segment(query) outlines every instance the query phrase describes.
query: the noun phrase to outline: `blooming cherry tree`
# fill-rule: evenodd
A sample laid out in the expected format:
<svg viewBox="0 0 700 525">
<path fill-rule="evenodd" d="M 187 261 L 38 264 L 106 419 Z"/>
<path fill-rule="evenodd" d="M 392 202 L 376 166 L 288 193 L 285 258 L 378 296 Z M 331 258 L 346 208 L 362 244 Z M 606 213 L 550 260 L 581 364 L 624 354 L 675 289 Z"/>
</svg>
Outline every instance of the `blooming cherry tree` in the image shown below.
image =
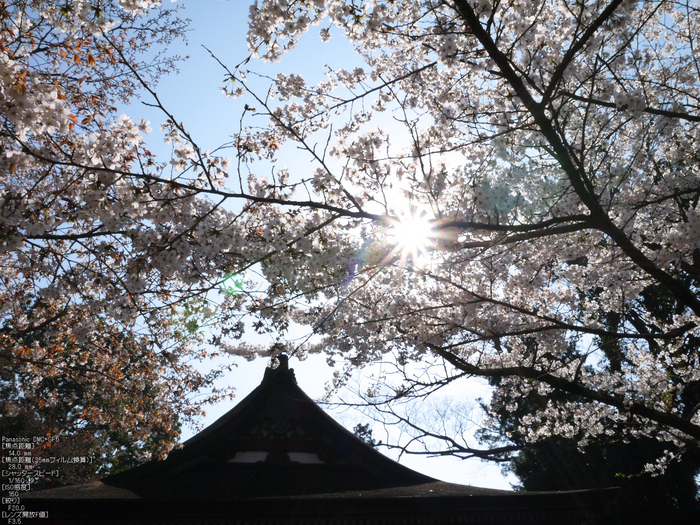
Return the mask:
<svg viewBox="0 0 700 525">
<path fill-rule="evenodd" d="M 552 402 L 519 420 L 531 441 L 557 433 L 585 442 L 605 436 L 626 439 L 645 434 L 668 444 L 668 458 L 699 445 L 700 405 L 691 391 L 700 379 L 698 340 L 700 245 L 698 158 L 700 79 L 697 56 L 700 7 L 695 1 L 610 1 L 361 0 L 267 0 L 251 5 L 249 45 L 264 60 L 279 61 L 313 25 L 322 24 L 322 41 L 343 32 L 367 66 L 350 71 L 328 68 L 326 80 L 312 86 L 298 75 L 278 75 L 268 96 L 255 95 L 240 68 L 229 70 L 228 94 L 256 97 L 255 106 L 269 118 L 268 129 L 244 128 L 239 135 L 239 171 L 260 201 L 248 210 L 260 219 L 259 234 L 277 254 L 263 261 L 262 271 L 271 287 L 255 306 L 260 317 L 274 325 L 307 324 L 319 337 L 296 351 L 313 351 L 344 360 L 350 369 L 390 358 L 400 366 L 438 359 L 447 365 L 429 379 L 409 375 L 383 399 L 389 401 L 425 393 L 464 376 L 487 377 L 498 383 L 494 403 L 515 408 L 528 392 L 565 391 L 567 402 Z M 309 153 L 309 165 L 268 178 L 255 176 L 255 164 L 273 142 L 292 143 Z M 432 232 L 407 254 L 391 226 L 417 219 L 428 223 Z M 653 296 L 668 307 L 655 308 Z"/>
<path fill-rule="evenodd" d="M 170 136 L 177 148 L 171 173 L 144 147 L 143 136 L 150 131 L 149 123 L 116 113 L 116 105 L 126 103 L 145 84 L 152 86 L 159 76 L 174 69 L 179 58 L 162 55 L 163 46 L 182 36 L 187 24 L 154 0 L 60 2 L 35 0 L 0 2 L 0 350 L 3 429 L 24 413 L 43 423 L 42 431 L 50 435 L 94 432 L 95 454 L 118 455 L 125 445 L 141 444 L 143 454 L 162 454 L 177 442 L 180 425 L 201 413 L 201 404 L 190 399 L 200 389 L 219 396 L 212 384 L 221 371 L 201 372 L 192 366 L 192 358 L 203 359 L 203 353 L 192 349 L 202 335 L 192 323 L 207 317 L 193 298 L 202 293 L 202 274 L 224 254 L 207 240 L 207 230 L 227 224 L 216 205 L 182 188 L 216 184 L 225 161 L 207 157 L 207 176 L 202 180 L 179 182 L 176 170 L 194 154 L 179 138 L 175 129 Z M 193 238 L 199 237 L 200 259 L 185 269 Z"/>
</svg>

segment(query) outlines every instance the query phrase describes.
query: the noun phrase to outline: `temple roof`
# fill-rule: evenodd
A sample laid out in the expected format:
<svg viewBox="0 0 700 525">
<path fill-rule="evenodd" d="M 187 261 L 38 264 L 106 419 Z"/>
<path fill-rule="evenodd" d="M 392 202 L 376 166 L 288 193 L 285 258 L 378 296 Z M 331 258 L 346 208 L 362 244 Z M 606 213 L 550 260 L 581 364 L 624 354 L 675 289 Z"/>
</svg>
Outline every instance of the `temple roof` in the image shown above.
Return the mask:
<svg viewBox="0 0 700 525">
<path fill-rule="evenodd" d="M 206 507 L 208 524 L 235 515 L 237 523 L 252 519 L 259 521 L 316 516 L 328 521 L 331 515 L 358 523 L 378 517 L 389 521 L 419 515 L 430 516 L 431 524 L 441 516 L 463 522 L 468 517 L 503 516 L 516 521 L 547 515 L 561 523 L 579 523 L 562 517 L 609 505 L 610 495 L 600 491 L 532 494 L 481 488 L 442 482 L 407 468 L 386 457 L 337 423 L 300 389 L 284 355 L 277 369 L 268 369 L 261 384 L 231 410 L 161 461 L 152 461 L 136 468 L 89 483 L 29 493 L 21 499 L 38 508 L 51 508 L 54 518 L 65 514 L 67 523 L 94 522 L 96 512 L 105 513 L 102 518 L 124 514 L 151 524 L 155 518 L 193 518 L 192 509 Z"/>
</svg>

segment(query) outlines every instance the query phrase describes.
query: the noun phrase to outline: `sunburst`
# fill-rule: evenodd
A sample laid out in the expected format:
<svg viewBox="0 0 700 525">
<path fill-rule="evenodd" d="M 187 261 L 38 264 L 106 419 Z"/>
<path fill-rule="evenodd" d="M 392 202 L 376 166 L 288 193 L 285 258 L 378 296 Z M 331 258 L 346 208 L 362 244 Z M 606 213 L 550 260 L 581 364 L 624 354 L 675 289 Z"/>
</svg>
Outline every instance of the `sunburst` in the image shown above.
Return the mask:
<svg viewBox="0 0 700 525">
<path fill-rule="evenodd" d="M 426 214 L 412 214 L 393 221 L 387 231 L 387 235 L 394 246 L 391 253 L 392 258 L 398 256 L 403 263 L 409 261 L 414 265 L 419 263 L 428 259 L 430 250 L 433 246 L 435 238 L 435 224 L 427 218 Z"/>
</svg>

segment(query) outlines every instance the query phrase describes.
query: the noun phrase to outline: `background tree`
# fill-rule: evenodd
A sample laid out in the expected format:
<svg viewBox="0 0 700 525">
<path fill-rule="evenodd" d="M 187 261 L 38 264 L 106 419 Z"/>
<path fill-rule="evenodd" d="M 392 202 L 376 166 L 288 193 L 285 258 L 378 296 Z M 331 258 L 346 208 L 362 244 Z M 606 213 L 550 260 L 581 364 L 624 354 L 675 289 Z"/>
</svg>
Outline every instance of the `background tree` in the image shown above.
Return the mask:
<svg viewBox="0 0 700 525">
<path fill-rule="evenodd" d="M 187 23 L 155 1 L 90 1 L 6 0 L 0 2 L 0 284 L 0 425 L 4 435 L 51 436 L 60 440 L 47 442 L 45 453 L 93 457 L 92 463 L 62 470 L 64 483 L 126 467 L 153 455 L 162 455 L 177 442 L 181 422 L 191 422 L 201 411 L 201 404 L 219 397 L 213 382 L 222 371 L 201 372 L 192 365 L 205 355 L 192 349 L 202 336 L 191 323 L 206 316 L 194 307 L 198 302 L 170 300 L 172 290 L 187 290 L 176 278 L 155 277 L 154 260 L 179 260 L 174 244 L 186 251 L 185 232 L 202 221 L 193 209 L 201 204 L 179 191 L 176 181 L 166 188 L 149 180 L 147 168 L 163 170 L 142 143 L 141 134 L 149 131 L 149 124 L 116 114 L 116 106 L 128 102 L 146 82 L 152 87 L 160 75 L 173 71 L 180 57 L 163 54 L 169 43 L 183 36 Z M 190 226 L 175 226 L 170 213 L 187 213 Z M 191 397 L 200 390 L 203 395 L 197 402 Z"/>
<path fill-rule="evenodd" d="M 618 518 L 620 523 L 635 521 L 642 523 L 694 523 L 700 513 L 700 504 L 696 479 L 700 472 L 700 457 L 696 449 L 686 450 L 678 460 L 667 465 L 663 473 L 649 472 L 648 466 L 658 457 L 663 456 L 666 444 L 645 436 L 619 441 L 610 433 L 589 441 L 580 440 L 579 435 L 568 439 L 554 435 L 532 443 L 518 428 L 518 420 L 546 406 L 552 396 L 562 398 L 554 402 L 580 402 L 573 397 L 558 391 L 544 397 L 532 391 L 515 410 L 509 410 L 495 398 L 491 405 L 496 416 L 494 426 L 480 432 L 483 442 L 494 443 L 510 442 L 520 449 L 503 468 L 516 475 L 520 481 L 519 488 L 527 490 L 551 490 L 596 488 L 622 486 L 620 509 L 624 509 L 624 515 Z M 661 287 L 651 286 L 641 292 L 645 310 L 655 319 L 668 319 L 678 312 L 679 306 L 676 300 Z M 598 337 L 593 342 L 606 357 L 607 368 L 618 371 L 624 354 L 617 339 Z M 681 398 L 684 408 L 697 406 L 697 386 L 689 383 L 683 391 Z M 617 315 L 599 309 L 599 321 L 611 331 L 621 321 Z M 698 351 L 698 338 L 688 338 L 682 353 L 691 354 Z M 534 346 L 534 340 L 524 342 Z"/>
<path fill-rule="evenodd" d="M 566 438 L 555 435 L 532 442 L 518 428 L 518 420 L 548 404 L 550 398 L 532 392 L 514 412 L 493 402 L 492 407 L 497 414 L 495 426 L 481 432 L 480 439 L 494 450 L 498 444 L 509 443 L 515 449 L 503 464 L 504 473 L 512 473 L 519 479 L 516 489 L 535 491 L 572 490 L 613 487 L 621 487 L 618 506 L 621 511 L 617 518 L 606 517 L 606 523 L 625 523 L 634 522 L 651 524 L 676 523 L 695 523 L 700 512 L 696 479 L 700 471 L 700 458 L 696 450 L 690 450 L 666 466 L 662 474 L 648 472 L 647 466 L 664 454 L 666 445 L 650 437 L 640 437 L 620 441 L 613 436 L 602 436 L 583 445 L 577 438 Z M 561 394 L 554 393 L 554 397 L 568 397 Z M 580 401 L 574 398 L 568 402 Z"/>
</svg>

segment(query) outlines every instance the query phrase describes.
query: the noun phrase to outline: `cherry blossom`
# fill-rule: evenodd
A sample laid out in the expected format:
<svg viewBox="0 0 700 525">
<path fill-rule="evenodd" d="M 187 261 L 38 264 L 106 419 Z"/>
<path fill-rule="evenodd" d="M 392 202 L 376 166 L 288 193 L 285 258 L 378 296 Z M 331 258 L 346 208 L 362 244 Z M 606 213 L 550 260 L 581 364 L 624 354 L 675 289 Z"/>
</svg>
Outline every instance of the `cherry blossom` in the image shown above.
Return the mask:
<svg viewBox="0 0 700 525">
<path fill-rule="evenodd" d="M 558 432 L 585 442 L 604 434 L 623 439 L 645 434 L 669 443 L 669 456 L 680 457 L 684 448 L 699 446 L 700 414 L 693 389 L 700 379 L 697 348 L 698 326 L 698 134 L 700 86 L 694 46 L 699 24 L 697 3 L 690 1 L 495 2 L 462 0 L 288 1 L 266 0 L 250 7 L 249 49 L 264 60 L 279 61 L 313 25 L 323 25 L 322 40 L 328 39 L 330 26 L 354 43 L 365 66 L 352 73 L 329 65 L 325 81 L 310 86 L 299 74 L 277 75 L 269 98 L 258 95 L 237 72 L 228 72 L 268 116 L 270 133 L 307 151 L 312 166 L 290 171 L 290 184 L 251 177 L 257 195 L 270 201 L 253 206 L 276 253 L 261 269 L 270 286 L 255 310 L 273 326 L 293 322 L 309 326 L 317 337 L 295 352 L 320 352 L 348 364 L 339 384 L 351 369 L 384 360 L 405 363 L 441 358 L 448 366 L 430 380 L 403 375 L 403 386 L 384 399 L 424 395 L 426 380 L 436 388 L 464 375 L 499 379 L 494 402 L 513 405 L 530 388 L 556 389 L 581 397 L 581 403 L 553 403 L 520 422 L 532 440 Z M 435 237 L 424 265 L 402 255 L 389 226 L 418 208 Z M 282 226 L 284 200 L 315 220 L 305 233 Z M 242 133 L 246 151 L 264 151 L 267 134 Z M 240 353 L 262 352 L 247 345 Z M 248 156 L 250 172 L 258 160 Z"/>
<path fill-rule="evenodd" d="M 223 370 L 202 373 L 191 364 L 206 357 L 201 348 L 202 333 L 194 324 L 207 322 L 208 313 L 195 307 L 210 269 L 223 250 L 206 240 L 213 231 L 225 230 L 230 220 L 210 199 L 197 198 L 197 188 L 219 186 L 227 160 L 207 157 L 205 178 L 180 182 L 145 149 L 143 139 L 152 124 L 116 112 L 115 105 L 129 101 L 144 83 L 153 87 L 159 76 L 171 70 L 180 58 L 159 55 L 159 49 L 183 35 L 185 24 L 173 11 L 161 9 L 159 1 L 77 1 L 60 3 L 38 0 L 29 2 L 3 2 L 0 6 L 0 103 L 2 122 L 0 164 L 0 357 L 4 371 L 1 382 L 3 414 L 10 418 L 27 410 L 39 410 L 44 418 L 43 432 L 52 435 L 93 427 L 100 436 L 121 435 L 130 443 L 142 444 L 144 456 L 164 454 L 177 443 L 181 422 L 195 422 L 204 404 L 226 394 L 213 385 Z M 185 141 L 177 146 L 176 160 L 189 168 L 196 153 Z M 202 250 L 194 261 L 190 241 L 196 238 Z M 105 455 L 119 454 L 122 445 L 112 442 Z M 211 393 L 194 403 L 189 397 L 199 390 Z M 215 287 L 221 270 L 219 266 L 209 286 Z M 156 61 L 144 58 L 152 45 Z M 62 414 L 62 420 L 51 420 L 47 414 Z M 224 235 L 233 250 L 236 242 Z"/>
</svg>

